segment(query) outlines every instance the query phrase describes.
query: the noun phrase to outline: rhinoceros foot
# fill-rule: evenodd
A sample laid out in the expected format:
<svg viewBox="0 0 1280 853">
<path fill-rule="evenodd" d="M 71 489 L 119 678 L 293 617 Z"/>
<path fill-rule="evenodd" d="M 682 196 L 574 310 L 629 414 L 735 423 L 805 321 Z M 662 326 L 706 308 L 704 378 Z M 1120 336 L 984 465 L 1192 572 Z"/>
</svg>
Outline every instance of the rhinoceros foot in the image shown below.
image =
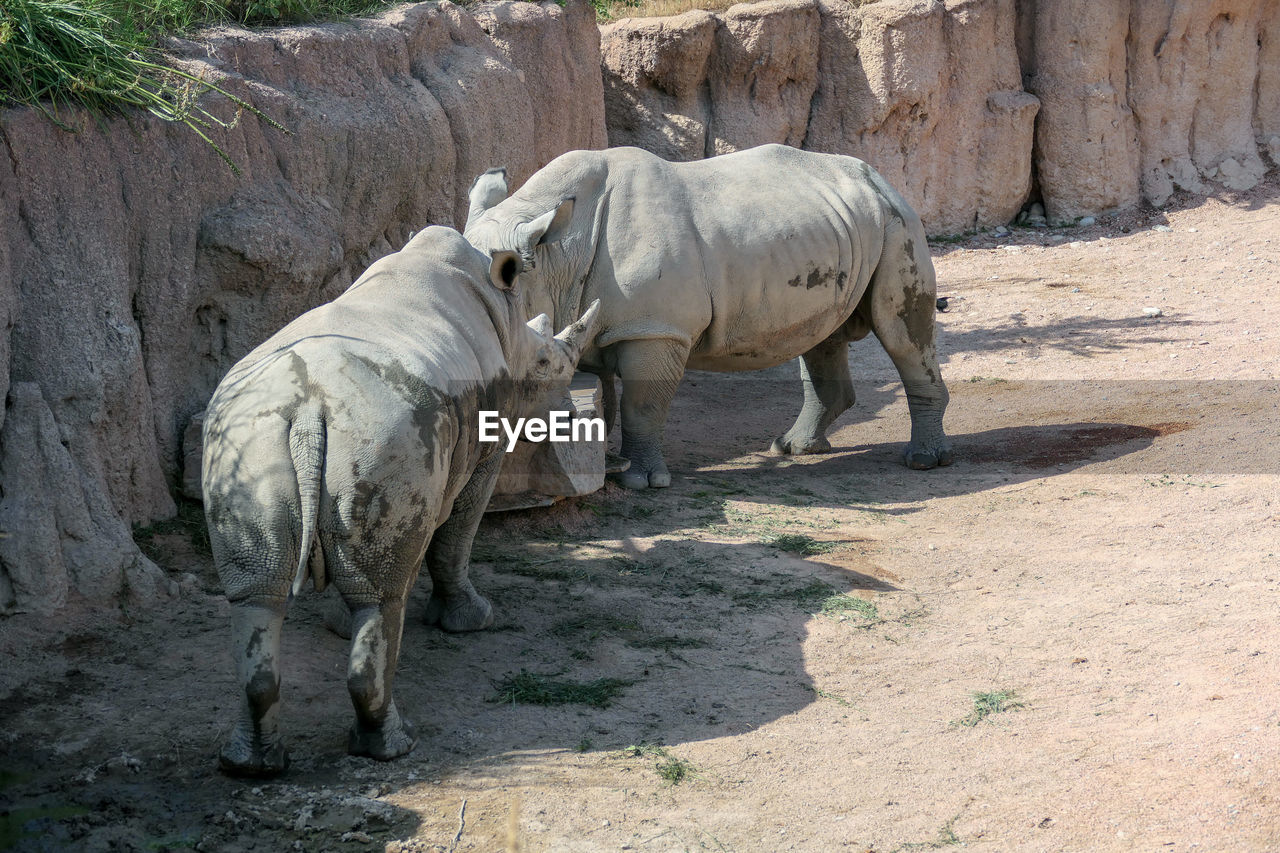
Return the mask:
<svg viewBox="0 0 1280 853">
<path fill-rule="evenodd" d="M 630 467 L 620 473 L 612 475 L 622 486 L 629 489 L 662 488 L 670 487 L 671 482 L 671 476 L 664 462 L 660 461 L 648 467 L 632 459 Z"/>
<path fill-rule="evenodd" d="M 807 455 L 827 453 L 831 451 L 831 444 L 823 435 L 803 437 L 794 436 L 789 432 L 774 440 L 771 446 L 771 451 L 776 454 L 787 455 Z"/>
<path fill-rule="evenodd" d="M 417 743 L 416 729 L 413 724 L 403 718 L 397 712 L 389 715 L 382 726 L 376 729 L 367 729 L 358 723 L 349 731 L 348 754 L 372 758 L 378 760 L 387 761 L 408 753 L 414 749 Z"/>
<path fill-rule="evenodd" d="M 932 448 L 909 444 L 904 451 L 903 459 L 907 467 L 916 470 L 926 470 L 950 465 L 953 461 L 953 454 L 951 448 L 947 446 Z"/>
<path fill-rule="evenodd" d="M 229 775 L 245 778 L 267 778 L 279 775 L 287 769 L 290 762 L 287 752 L 278 738 L 268 741 L 250 736 L 242 737 L 236 732 L 220 752 L 219 761 L 219 769 Z"/>
<path fill-rule="evenodd" d="M 438 625 L 444 630 L 450 632 L 464 632 L 481 630 L 491 626 L 494 620 L 491 604 L 471 588 L 451 596 L 441 595 L 433 591 L 424 616 L 424 623 L 428 625 Z"/>
</svg>

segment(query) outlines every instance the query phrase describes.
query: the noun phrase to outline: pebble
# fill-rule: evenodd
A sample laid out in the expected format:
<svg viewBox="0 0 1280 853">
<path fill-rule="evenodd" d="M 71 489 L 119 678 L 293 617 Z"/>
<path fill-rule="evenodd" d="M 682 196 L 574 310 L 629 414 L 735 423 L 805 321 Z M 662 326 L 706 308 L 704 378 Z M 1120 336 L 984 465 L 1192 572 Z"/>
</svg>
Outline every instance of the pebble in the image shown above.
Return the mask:
<svg viewBox="0 0 1280 853">
<path fill-rule="evenodd" d="M 1160 224 L 1153 226 L 1152 230 L 1159 232 L 1170 232 L 1173 230 L 1170 226 Z"/>
<path fill-rule="evenodd" d="M 1083 227 L 1087 227 L 1096 224 L 1096 218 L 1092 216 L 1086 216 L 1079 220 L 1078 225 Z"/>
<path fill-rule="evenodd" d="M 1159 307 L 1149 306 L 1142 309 L 1144 316 L 1155 318 L 1163 316 L 1163 311 Z"/>
</svg>

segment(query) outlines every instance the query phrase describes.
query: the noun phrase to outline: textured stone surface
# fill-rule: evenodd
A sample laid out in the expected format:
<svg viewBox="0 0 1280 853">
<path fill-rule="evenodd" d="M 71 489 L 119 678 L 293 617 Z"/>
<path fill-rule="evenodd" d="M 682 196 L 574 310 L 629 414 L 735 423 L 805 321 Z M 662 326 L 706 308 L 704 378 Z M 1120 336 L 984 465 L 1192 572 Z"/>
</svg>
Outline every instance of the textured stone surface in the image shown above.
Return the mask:
<svg viewBox="0 0 1280 853">
<path fill-rule="evenodd" d="M 149 565 L 129 542 L 130 525 L 168 516 L 181 483 L 182 430 L 229 366 L 295 315 L 340 293 L 368 263 L 400 246 L 411 232 L 431 223 L 461 225 L 467 189 L 475 174 L 498 162 L 525 176 L 560 149 L 599 146 L 604 142 L 597 30 L 587 5 L 523 4 L 508 16 L 500 4 L 486 8 L 489 20 L 518 19 L 521 36 L 498 43 L 459 6 L 445 2 L 404 7 L 374 20 L 265 31 L 213 30 L 201 44 L 175 43 L 190 65 L 265 110 L 292 132 L 285 134 L 246 114 L 235 128 L 214 137 L 243 169 L 238 177 L 189 131 L 144 117 L 85 124 L 80 134 L 60 131 L 31 110 L 7 110 L 0 120 L 0 369 L 0 391 L 14 383 L 0 431 L 0 533 L 0 610 L 49 608 L 63 601 L 68 588 L 99 600 L 116 595 Z M 576 118 L 551 133 L 536 126 L 554 103 L 554 116 Z M 540 53 L 555 50 L 554 64 Z"/>
<path fill-rule="evenodd" d="M 653 152 L 666 159 L 682 161 L 705 157 L 710 101 L 705 85 L 707 64 L 714 45 L 718 19 L 707 11 L 695 10 L 674 17 L 626 20 L 601 28 L 602 75 L 609 146 L 637 146 Z"/>
<path fill-rule="evenodd" d="M 532 130 L 534 138 L 533 169 L 538 169 L 563 152 L 577 148 L 603 148 L 607 146 L 602 80 L 599 70 L 600 37 L 593 7 L 587 3 L 572 3 L 563 8 L 553 3 L 504 2 L 483 4 L 470 10 L 503 56 L 515 67 L 528 93 L 532 111 Z M 513 181 L 522 182 L 528 176 L 508 169 Z"/>
<path fill-rule="evenodd" d="M 1245 190 L 1257 184 L 1267 167 L 1258 150 L 1280 129 L 1280 48 L 1275 37 L 1280 28 L 1280 5 L 1273 0 L 1133 0 L 1107 4 L 1075 0 L 1040 0 L 1019 5 L 1027 85 L 1042 101 L 1036 160 L 1047 210 L 1053 220 L 1133 205 L 1144 199 L 1160 206 L 1176 191 L 1210 192 L 1215 182 L 1228 189 Z"/>
<path fill-rule="evenodd" d="M 1044 205 L 1050 218 L 1062 219 L 1135 205 L 1140 199 L 1138 143 L 1133 115 L 1126 100 L 1126 37 L 1129 13 L 1126 3 L 1094 3 L 1087 0 L 1038 0 L 1031 30 L 1031 54 L 1023 59 L 1028 85 L 1042 101 L 1036 136 L 1036 164 Z"/>
<path fill-rule="evenodd" d="M 623 20 L 601 30 L 609 143 L 639 145 L 671 159 L 692 159 L 772 141 L 857 156 L 871 163 L 905 194 L 934 235 L 1008 221 L 1038 188 L 1050 219 L 1057 221 L 1134 206 L 1144 200 L 1163 205 L 1175 190 L 1249 189 L 1261 178 L 1280 141 L 1280 0 L 1125 0 L 1113 3 L 1066 0 L 889 0 L 849 4 L 840 0 L 773 0 L 720 13 L 692 12 L 670 18 Z"/>
<path fill-rule="evenodd" d="M 602 28 L 602 51 L 610 145 L 635 144 L 672 159 L 694 159 L 771 142 L 861 157 L 872 164 L 903 192 L 934 234 L 1011 220 L 1030 190 L 1030 154 L 1036 99 L 1022 91 L 1014 39 L 1013 0 L 895 0 L 857 5 L 831 0 L 773 0 L 761 4 L 735 6 L 720 14 L 698 12 L 665 19 L 626 20 Z"/>
</svg>

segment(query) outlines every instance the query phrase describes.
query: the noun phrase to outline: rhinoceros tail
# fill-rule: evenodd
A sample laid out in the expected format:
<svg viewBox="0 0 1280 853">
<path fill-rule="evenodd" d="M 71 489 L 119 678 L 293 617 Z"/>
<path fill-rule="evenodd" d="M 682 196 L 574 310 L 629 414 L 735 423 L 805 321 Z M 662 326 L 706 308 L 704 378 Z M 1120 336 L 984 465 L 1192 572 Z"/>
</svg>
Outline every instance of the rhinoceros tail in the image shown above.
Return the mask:
<svg viewBox="0 0 1280 853">
<path fill-rule="evenodd" d="M 314 583 L 317 590 L 323 590 L 326 585 L 323 559 L 312 561 L 312 553 L 315 543 L 326 438 L 323 416 L 319 404 L 305 404 L 295 415 L 289 431 L 289 447 L 299 489 L 301 524 L 301 538 L 299 560 L 291 593 L 296 597 L 301 591 L 308 574 L 309 567 L 314 567 Z"/>
</svg>

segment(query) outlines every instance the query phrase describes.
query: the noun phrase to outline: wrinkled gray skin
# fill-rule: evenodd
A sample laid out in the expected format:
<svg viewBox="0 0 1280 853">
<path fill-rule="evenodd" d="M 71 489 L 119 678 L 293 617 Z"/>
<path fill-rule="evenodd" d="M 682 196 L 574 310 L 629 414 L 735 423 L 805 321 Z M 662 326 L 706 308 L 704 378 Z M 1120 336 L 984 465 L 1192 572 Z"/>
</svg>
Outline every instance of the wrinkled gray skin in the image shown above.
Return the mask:
<svg viewBox="0 0 1280 853">
<path fill-rule="evenodd" d="M 621 482 L 632 488 L 669 486 L 670 476 L 662 456 L 662 436 L 669 404 L 685 368 L 731 371 L 760 369 L 800 356 L 805 401 L 795 424 L 772 444 L 776 452 L 798 454 L 828 452 L 827 427 L 855 401 L 845 345 L 874 332 L 894 362 L 906 389 L 913 428 L 903 460 L 917 470 L 949 464 L 953 457 L 941 423 L 948 398 L 935 353 L 935 276 L 921 222 L 906 202 L 879 174 L 859 159 L 768 145 L 697 162 L 670 163 L 636 148 L 570 152 L 549 163 L 508 199 L 504 170 L 494 168 L 472 185 L 466 237 L 481 250 L 512 249 L 536 266 L 524 285 L 531 305 L 558 318 L 575 316 L 588 301 L 601 300 L 600 334 L 579 367 L 600 374 L 606 393 L 606 421 L 613 424 L 613 376 L 621 377 L 622 454 L 632 462 Z"/>
<path fill-rule="evenodd" d="M 521 262 L 513 253 L 480 254 L 452 229 L 432 227 L 415 236 L 401 251 L 377 261 L 341 297 L 296 319 L 233 367 L 212 396 L 204 429 L 203 491 L 214 558 L 232 610 L 233 652 L 243 693 L 239 719 L 219 758 L 222 769 L 236 775 L 267 776 L 284 771 L 288 762 L 278 728 L 281 628 L 287 606 L 310 576 L 318 590 L 332 582 L 352 612 L 352 639 L 347 682 L 357 717 L 348 742 L 350 753 L 386 760 L 408 752 L 416 743 L 413 726 L 402 717 L 391 695 L 407 595 L 425 555 L 433 586 L 426 620 L 453 631 L 482 629 L 492 623 L 492 609 L 468 581 L 469 549 L 504 455 L 500 444 L 478 442 L 478 409 L 492 409 L 509 418 L 546 414 L 532 409 L 551 387 L 567 387 L 578 359 L 594 328 L 595 308 L 554 339 L 546 316 L 525 323 L 525 307 L 515 288 Z"/>
</svg>

